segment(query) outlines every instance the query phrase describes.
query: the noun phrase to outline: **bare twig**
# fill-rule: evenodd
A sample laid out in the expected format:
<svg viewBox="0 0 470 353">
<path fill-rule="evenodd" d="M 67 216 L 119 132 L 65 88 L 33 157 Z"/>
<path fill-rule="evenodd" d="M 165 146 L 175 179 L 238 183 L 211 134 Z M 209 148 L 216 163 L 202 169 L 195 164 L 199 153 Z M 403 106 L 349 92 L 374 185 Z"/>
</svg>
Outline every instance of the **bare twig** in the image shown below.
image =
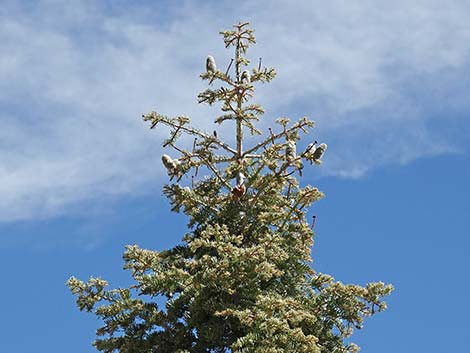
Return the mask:
<svg viewBox="0 0 470 353">
<path fill-rule="evenodd" d="M 229 65 L 228 66 L 228 67 L 227 69 L 225 74 L 228 78 L 228 73 L 234 60 L 233 58 L 232 58 Z"/>
<path fill-rule="evenodd" d="M 273 145 L 275 143 L 274 139 L 274 135 L 271 128 L 270 127 L 268 129 L 271 137 L 271 141 Z"/>
<path fill-rule="evenodd" d="M 314 214 L 312 217 L 312 223 L 311 228 L 313 231 L 313 229 L 315 225 L 316 217 Z"/>
</svg>

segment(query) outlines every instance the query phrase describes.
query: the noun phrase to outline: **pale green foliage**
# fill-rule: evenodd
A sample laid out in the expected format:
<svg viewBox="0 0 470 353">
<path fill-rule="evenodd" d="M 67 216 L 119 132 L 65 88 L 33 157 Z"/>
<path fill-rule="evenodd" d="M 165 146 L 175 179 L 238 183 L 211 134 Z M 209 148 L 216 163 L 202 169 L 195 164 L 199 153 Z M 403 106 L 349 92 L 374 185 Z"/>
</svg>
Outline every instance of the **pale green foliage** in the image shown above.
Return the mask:
<svg viewBox="0 0 470 353">
<path fill-rule="evenodd" d="M 221 101 L 224 114 L 215 119 L 217 123 L 235 122 L 237 145 L 232 147 L 214 135 L 192 127 L 188 117 L 170 118 L 154 112 L 143 116 L 154 128 L 163 124 L 170 127 L 170 136 L 163 144 L 172 148 L 180 155 L 176 161 L 165 157 L 166 166 L 177 165 L 177 179 L 163 188 L 174 212 L 185 212 L 189 219 L 189 232 L 184 236 L 182 244 L 171 249 L 159 252 L 128 246 L 124 256 L 124 268 L 132 272 L 135 284 L 129 288 L 108 290 L 105 280 L 92 278 L 86 284 L 72 277 L 68 282 L 81 310 L 93 311 L 105 324 L 96 332 L 100 338 L 95 343 L 96 348 L 104 352 L 140 353 L 149 352 L 254 352 L 258 353 L 305 352 L 357 352 L 357 346 L 346 342 L 353 329 L 362 327 L 363 318 L 386 308 L 381 298 L 392 291 L 392 287 L 379 282 L 362 287 L 335 282 L 331 276 L 317 273 L 310 267 L 313 233 L 306 219 L 306 208 L 325 195 L 314 187 L 300 185 L 295 175 L 302 172 L 303 161 L 319 163 L 319 158 L 312 147 L 298 154 L 296 142 L 313 127 L 313 122 L 304 117 L 293 123 L 286 118 L 277 119 L 278 127 L 251 147 L 243 148 L 243 128 L 254 134 L 262 133 L 252 124 L 265 112 L 259 105 L 246 103 L 254 94 L 254 82 L 269 82 L 275 75 L 274 70 L 260 67 L 254 69 L 241 80 L 241 67 L 250 64 L 245 55 L 249 44 L 255 42 L 253 32 L 244 24 L 238 24 L 233 31 L 222 32 L 226 46 L 235 46 L 235 78 L 219 70 L 202 73 L 201 78 L 223 85 L 218 88 L 210 88 L 199 95 L 199 101 L 211 104 Z M 182 133 L 196 137 L 191 149 L 180 148 L 177 144 Z M 180 179 L 192 173 L 192 186 L 181 186 Z M 155 300 L 160 296 L 166 300 L 164 308 L 159 308 Z M 234 187 L 241 172 L 247 181 Z M 202 168 L 210 174 L 199 177 L 198 168 Z"/>
</svg>

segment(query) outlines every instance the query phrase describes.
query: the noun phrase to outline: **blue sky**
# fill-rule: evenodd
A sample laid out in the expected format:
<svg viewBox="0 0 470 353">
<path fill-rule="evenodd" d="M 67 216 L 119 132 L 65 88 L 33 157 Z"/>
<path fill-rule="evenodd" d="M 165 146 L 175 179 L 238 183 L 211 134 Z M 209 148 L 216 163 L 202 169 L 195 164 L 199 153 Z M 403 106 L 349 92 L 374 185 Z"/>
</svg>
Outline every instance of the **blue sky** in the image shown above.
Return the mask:
<svg viewBox="0 0 470 353">
<path fill-rule="evenodd" d="M 196 96 L 204 87 L 198 76 L 209 53 L 220 63 L 228 62 L 232 53 L 225 51 L 218 32 L 243 19 L 252 22 L 259 43 L 249 52 L 255 64 L 260 56 L 265 64 L 279 70 L 274 83 L 260 87 L 257 98 L 268 110 L 260 127 L 264 130 L 279 116 L 312 117 L 318 125 L 310 138 L 327 142 L 329 147 L 323 165 L 306 171 L 303 181 L 319 187 L 328 196 L 311 209 L 317 217 L 313 267 L 344 282 L 364 283 L 380 280 L 393 283 L 397 289 L 389 299 L 389 310 L 367 321 L 364 329 L 353 336 L 364 352 L 435 352 L 460 351 L 467 346 L 469 310 L 465 304 L 470 288 L 468 281 L 470 245 L 468 226 L 470 165 L 469 143 L 470 123 L 470 46 L 469 3 L 465 1 L 309 1 L 205 2 L 135 1 L 2 1 L 0 12 L 0 262 L 2 310 L 0 352 L 93 352 L 91 345 L 98 324 L 92 316 L 79 312 L 64 284 L 71 274 L 83 279 L 100 274 L 115 286 L 129 284 L 129 275 L 121 270 L 124 245 L 136 243 L 146 248 L 163 249 L 177 243 L 185 231 L 185 218 L 170 212 L 160 190 L 166 178 L 160 163 L 162 131 L 149 131 L 139 116 L 154 109 L 169 115 L 189 114 L 195 124 L 209 129 L 218 111 L 197 105 Z M 230 139 L 233 131 L 227 126 L 218 135 Z"/>
</svg>

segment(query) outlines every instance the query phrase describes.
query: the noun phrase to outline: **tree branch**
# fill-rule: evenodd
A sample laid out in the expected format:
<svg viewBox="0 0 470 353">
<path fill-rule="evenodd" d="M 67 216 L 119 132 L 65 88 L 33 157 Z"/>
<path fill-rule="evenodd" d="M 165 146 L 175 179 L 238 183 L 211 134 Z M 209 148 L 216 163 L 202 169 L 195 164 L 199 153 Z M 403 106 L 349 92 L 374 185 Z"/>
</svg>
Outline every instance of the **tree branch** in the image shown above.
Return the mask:
<svg viewBox="0 0 470 353">
<path fill-rule="evenodd" d="M 143 115 L 144 121 L 152 121 L 151 130 L 160 122 L 168 126 L 175 128 L 179 128 L 179 130 L 184 131 L 189 134 L 201 137 L 205 139 L 212 139 L 216 145 L 235 155 L 237 154 L 237 151 L 233 149 L 223 142 L 218 139 L 214 138 L 213 135 L 205 133 L 199 130 L 189 127 L 184 126 L 179 123 L 174 122 L 169 118 L 163 115 L 161 115 L 155 112 L 151 112 L 151 113 Z"/>
<path fill-rule="evenodd" d="M 306 120 L 301 120 L 288 129 L 286 129 L 281 132 L 277 134 L 272 134 L 263 141 L 259 143 L 253 147 L 247 150 L 243 153 L 243 157 L 246 155 L 258 150 L 259 149 L 265 146 L 271 142 L 272 143 L 282 137 L 288 134 L 292 131 L 294 131 L 310 125 L 310 122 Z"/>
</svg>

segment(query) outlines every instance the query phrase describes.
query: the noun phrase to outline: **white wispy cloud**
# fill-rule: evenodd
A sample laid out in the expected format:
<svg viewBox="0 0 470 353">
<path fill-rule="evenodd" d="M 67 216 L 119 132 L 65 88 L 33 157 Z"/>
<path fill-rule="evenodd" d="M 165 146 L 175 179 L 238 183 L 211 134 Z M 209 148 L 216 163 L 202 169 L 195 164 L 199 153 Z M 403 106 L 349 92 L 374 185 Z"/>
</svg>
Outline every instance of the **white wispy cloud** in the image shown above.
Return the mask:
<svg viewBox="0 0 470 353">
<path fill-rule="evenodd" d="M 317 135 L 329 143 L 328 159 L 321 169 L 323 174 L 358 177 L 377 167 L 393 163 L 406 163 L 421 157 L 448 153 L 462 148 L 451 137 L 436 139 L 436 132 L 428 124 L 435 118 L 451 120 L 454 116 L 441 113 L 448 107 L 461 116 L 469 115 L 464 90 L 453 91 L 469 69 L 470 27 L 467 22 L 470 5 L 464 1 L 399 1 L 393 2 L 299 1 L 292 3 L 271 1 L 206 4 L 188 1 L 181 7 L 139 3 L 130 10 L 122 5 L 106 6 L 93 1 L 64 2 L 48 0 L 27 6 L 16 1 L 7 1 L 0 13 L 0 90 L 0 222 L 60 215 L 81 202 L 102 199 L 117 195 L 138 194 L 161 183 L 160 142 L 166 132 L 150 131 L 139 118 L 141 114 L 155 109 L 165 114 L 189 114 L 198 125 L 209 126 L 217 112 L 196 104 L 196 94 L 204 88 L 198 77 L 207 54 L 213 54 L 223 67 L 232 53 L 225 51 L 217 32 L 240 20 L 250 20 L 255 28 L 259 44 L 251 50 L 254 66 L 260 56 L 266 65 L 277 67 L 279 75 L 273 83 L 259 90 L 259 99 L 268 109 L 267 120 L 279 115 L 312 116 L 318 123 Z"/>
</svg>

